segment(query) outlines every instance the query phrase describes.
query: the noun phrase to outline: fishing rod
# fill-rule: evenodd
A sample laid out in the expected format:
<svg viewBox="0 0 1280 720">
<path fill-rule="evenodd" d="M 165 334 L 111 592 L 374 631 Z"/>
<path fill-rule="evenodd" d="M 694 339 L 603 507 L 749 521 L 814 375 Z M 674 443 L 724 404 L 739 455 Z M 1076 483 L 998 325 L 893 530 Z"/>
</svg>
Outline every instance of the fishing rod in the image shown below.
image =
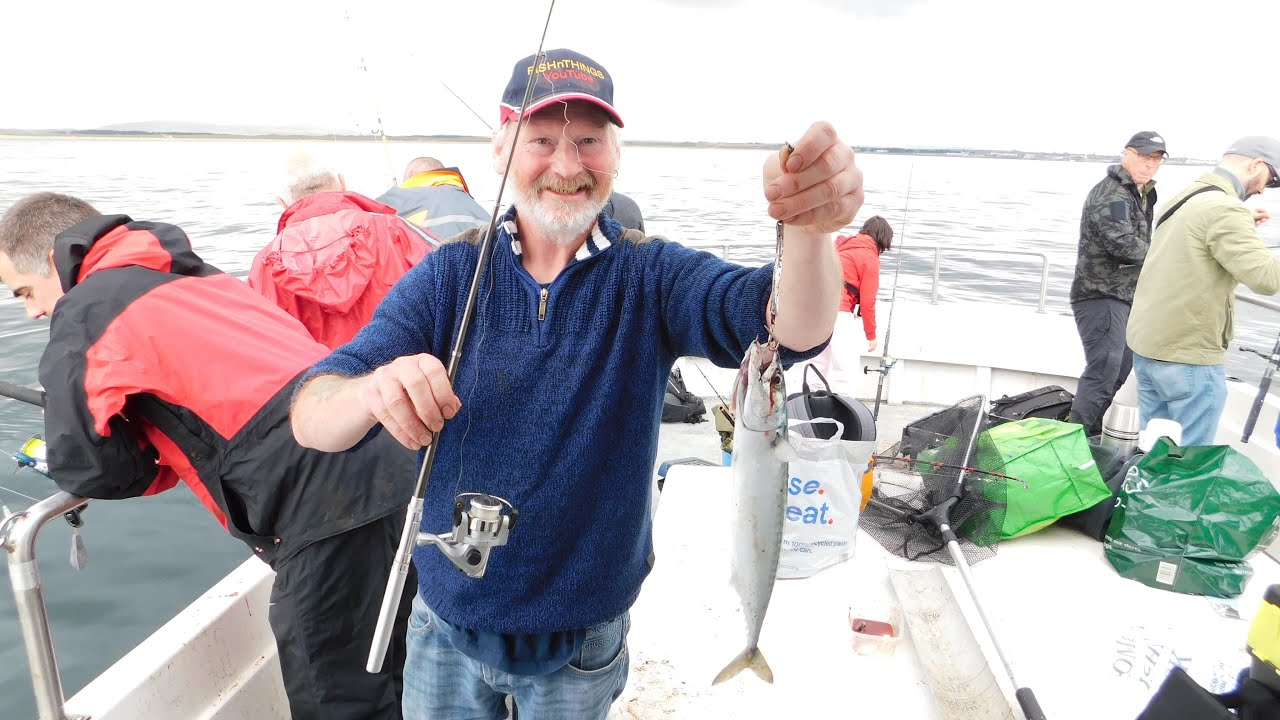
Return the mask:
<svg viewBox="0 0 1280 720">
<path fill-rule="evenodd" d="M 394 166 L 388 140 L 384 127 L 380 108 L 375 87 L 364 56 L 362 53 L 359 57 L 358 69 L 363 73 L 373 107 L 377 126 L 373 133 L 381 142 L 388 171 L 391 177 L 393 186 L 399 183 L 399 178 Z M 345 20 L 353 27 L 353 34 L 357 34 L 354 29 L 355 24 L 352 20 L 349 10 L 344 10 Z"/>
<path fill-rule="evenodd" d="M 1258 387 L 1258 391 L 1244 426 L 1241 441 L 1247 444 L 1252 434 L 1269 390 L 1276 365 L 1280 362 L 1280 334 L 1277 339 L 1270 356 L 1265 355 L 1257 350 L 1240 346 L 1239 350 L 1256 354 L 1267 360 L 1267 364 Z"/>
<path fill-rule="evenodd" d="M 895 463 L 908 466 L 918 471 L 922 465 L 934 470 L 953 470 L 982 475 L 995 479 L 1012 481 L 1022 483 L 1020 479 L 1012 476 L 971 466 L 910 458 L 906 456 L 883 454 L 876 454 L 871 456 L 877 460 L 882 460 L 888 463 Z"/>
<path fill-rule="evenodd" d="M 455 566 L 471 577 L 483 577 L 491 548 L 505 544 L 518 515 L 515 509 L 507 500 L 483 493 L 464 493 L 457 496 L 453 512 L 454 532 L 448 535 L 436 535 L 420 532 L 427 486 L 438 448 L 441 432 L 434 432 L 427 446 L 412 498 L 406 510 L 406 520 L 388 579 L 366 667 L 370 673 L 380 673 L 415 547 L 426 544 L 435 544 Z M 520 136 L 529 114 L 523 110 L 528 107 L 539 72 L 530 72 L 487 232 L 482 235 L 476 264 L 457 333 L 448 361 L 447 378 L 452 387 L 460 363 L 462 350 L 475 310 L 482 276 L 489 261 L 504 191 Z M 545 60 L 544 45 L 556 0 L 550 0 L 544 27 L 533 62 L 534 69 Z"/>
<path fill-rule="evenodd" d="M 983 430 L 989 409 L 987 398 L 980 394 L 961 401 L 956 407 L 963 409 L 965 420 L 951 437 L 962 443 L 963 453 L 958 464 L 961 468 L 937 497 L 929 499 L 935 504 L 926 508 L 905 510 L 875 497 L 868 500 L 868 505 L 909 524 L 932 528 L 943 543 L 964 583 L 993 649 L 1003 665 L 1007 676 L 1015 691 L 1015 697 L 1028 720 L 1047 720 L 1032 689 L 1019 683 L 993 629 L 993 624 L 985 611 L 968 561 L 960 547 L 960 528 L 954 527 L 953 512 L 965 496 L 973 491 L 965 482 L 968 467 L 977 454 L 978 439 Z"/>
<path fill-rule="evenodd" d="M 699 365 L 695 364 L 695 366 L 717 398 L 721 401 L 722 407 L 725 408 L 725 414 L 730 420 L 734 420 L 732 414 L 729 410 L 730 406 L 728 401 L 724 398 L 706 374 Z"/>
<path fill-rule="evenodd" d="M 906 234 L 905 230 L 909 209 L 914 163 L 910 167 L 901 227 L 899 245 L 895 262 L 895 269 L 890 301 L 890 310 L 885 329 L 884 345 L 882 349 L 882 354 L 878 368 L 872 369 L 868 366 L 864 366 L 864 375 L 871 372 L 875 372 L 879 374 L 873 413 L 873 421 L 878 421 L 878 414 L 881 402 L 882 392 L 886 377 L 896 363 L 896 359 L 888 355 L 889 350 L 893 316 L 896 309 L 896 295 Z"/>
<path fill-rule="evenodd" d="M 492 132 L 494 128 L 459 95 L 454 91 L 441 79 L 437 78 L 443 87 L 451 94 Z"/>
</svg>

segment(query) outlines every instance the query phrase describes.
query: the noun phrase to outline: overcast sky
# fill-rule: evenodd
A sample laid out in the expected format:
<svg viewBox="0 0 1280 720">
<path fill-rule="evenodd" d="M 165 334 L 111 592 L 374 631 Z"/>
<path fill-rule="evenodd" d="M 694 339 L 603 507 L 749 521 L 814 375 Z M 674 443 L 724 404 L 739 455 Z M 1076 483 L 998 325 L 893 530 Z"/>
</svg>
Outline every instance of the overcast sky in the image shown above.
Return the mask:
<svg viewBox="0 0 1280 720">
<path fill-rule="evenodd" d="M 1280 0 L 633 0 L 557 0 L 545 46 L 570 47 L 597 60 L 613 74 L 628 139 L 777 142 L 796 137 L 813 119 L 829 119 L 852 145 L 955 146 L 1048 151 L 1118 152 L 1134 130 L 1151 129 L 1163 133 L 1173 154 L 1212 159 L 1241 134 L 1280 134 L 1280 100 L 1273 79 Z M 536 50 L 548 6 L 544 0 L 429 0 L 347 3 L 336 0 L 230 0 L 188 4 L 169 0 L 72 1 L 56 3 L 0 2 L 1 128 L 89 128 L 116 123 L 157 120 L 325 127 L 372 132 L 380 115 L 388 134 L 487 134 L 487 127 L 445 89 L 445 83 L 489 123 L 496 122 L 498 99 L 516 60 Z"/>
</svg>

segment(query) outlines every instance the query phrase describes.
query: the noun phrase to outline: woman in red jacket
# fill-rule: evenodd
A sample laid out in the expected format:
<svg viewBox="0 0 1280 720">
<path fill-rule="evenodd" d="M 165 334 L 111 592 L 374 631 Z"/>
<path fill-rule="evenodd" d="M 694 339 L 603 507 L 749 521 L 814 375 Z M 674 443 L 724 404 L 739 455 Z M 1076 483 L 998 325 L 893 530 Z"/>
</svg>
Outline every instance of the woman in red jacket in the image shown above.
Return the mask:
<svg viewBox="0 0 1280 720">
<path fill-rule="evenodd" d="M 843 367 L 850 356 L 855 364 L 858 360 L 857 351 L 851 348 L 858 334 L 855 324 L 857 314 L 862 317 L 862 332 L 867 342 L 867 353 L 874 353 L 878 344 L 876 332 L 875 305 L 879 284 L 880 254 L 890 249 L 894 231 L 883 217 L 876 215 L 867 220 L 855 236 L 837 236 L 835 244 L 843 275 L 844 287 L 833 337 L 826 350 L 811 362 L 828 380 L 835 393 L 850 394 L 853 390 L 853 382 L 844 376 Z"/>
<path fill-rule="evenodd" d="M 879 215 L 869 218 L 856 236 L 838 236 L 835 242 L 844 277 L 844 291 L 839 309 L 844 312 L 861 315 L 864 334 L 869 343 L 867 352 L 874 352 L 877 347 L 875 312 L 876 295 L 878 291 L 880 267 L 879 255 L 891 248 L 893 231 L 888 222 Z"/>
</svg>

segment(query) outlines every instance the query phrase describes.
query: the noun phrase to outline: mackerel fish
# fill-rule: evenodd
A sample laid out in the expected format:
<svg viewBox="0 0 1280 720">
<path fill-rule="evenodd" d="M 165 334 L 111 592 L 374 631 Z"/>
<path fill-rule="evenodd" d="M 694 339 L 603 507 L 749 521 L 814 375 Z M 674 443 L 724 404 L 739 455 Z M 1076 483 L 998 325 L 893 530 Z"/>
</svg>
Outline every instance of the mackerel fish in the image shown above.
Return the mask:
<svg viewBox="0 0 1280 720">
<path fill-rule="evenodd" d="M 733 396 L 735 419 L 732 460 L 734 491 L 734 518 L 731 557 L 733 574 L 732 583 L 739 595 L 746 626 L 746 648 L 714 678 L 713 684 L 722 683 L 748 668 L 766 682 L 773 683 L 773 673 L 757 644 L 776 578 L 783 533 L 788 466 L 786 461 L 787 433 L 786 390 L 776 345 L 753 342 L 739 370 Z"/>
</svg>

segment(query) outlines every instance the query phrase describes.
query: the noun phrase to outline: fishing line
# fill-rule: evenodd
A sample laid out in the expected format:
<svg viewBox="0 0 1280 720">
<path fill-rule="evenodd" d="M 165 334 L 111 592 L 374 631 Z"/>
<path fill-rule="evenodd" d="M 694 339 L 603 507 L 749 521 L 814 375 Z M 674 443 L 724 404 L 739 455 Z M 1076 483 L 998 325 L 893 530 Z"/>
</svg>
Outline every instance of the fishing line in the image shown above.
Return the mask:
<svg viewBox="0 0 1280 720">
<path fill-rule="evenodd" d="M 893 316 L 896 310 L 896 294 L 898 287 L 901 264 L 905 247 L 906 229 L 913 178 L 914 162 L 909 169 L 909 173 L 903 212 L 902 222 L 900 227 L 898 248 L 890 300 L 890 311 L 886 322 L 884 342 L 879 369 L 875 371 L 880 374 L 877 385 L 876 397 L 873 412 L 873 421 L 878 421 L 878 415 L 883 387 L 886 377 L 896 360 L 889 357 L 888 353 L 890 344 Z M 864 374 L 869 372 L 869 368 L 864 365 Z"/>
<path fill-rule="evenodd" d="M 700 366 L 695 363 L 694 366 L 699 372 L 720 401 L 729 420 L 734 421 L 733 413 L 729 412 L 729 403 L 720 393 Z"/>
<path fill-rule="evenodd" d="M 36 502 L 40 502 L 40 499 L 25 494 L 0 484 L 0 490 L 4 490 L 26 499 Z M 0 450 L 0 453 L 11 458 L 20 465 L 19 470 L 27 466 L 25 463 L 14 455 L 8 452 Z"/>
<path fill-rule="evenodd" d="M 394 560 L 390 569 L 366 665 L 367 671 L 380 673 L 392 633 L 392 627 L 408 575 L 414 549 L 418 547 L 428 483 L 443 430 L 431 434 L 410 500 L 405 509 L 406 514 Z M 506 534 L 514 520 L 515 508 L 507 500 L 482 494 L 473 494 L 468 507 L 473 508 L 482 499 L 485 512 L 501 518 L 496 535 L 487 529 L 486 521 L 464 527 L 462 509 L 466 499 L 459 495 L 455 501 L 455 533 L 462 531 L 468 540 L 461 544 L 440 539 L 444 536 L 431 536 L 437 546 L 458 569 L 473 577 L 483 576 L 488 553 L 492 548 L 505 543 Z M 482 235 L 477 259 L 454 343 L 447 363 L 447 380 L 453 388 L 466 338 L 475 310 L 481 281 L 492 250 L 497 220 L 517 141 L 526 119 L 523 111 L 518 119 L 487 231 Z M 534 62 L 546 57 L 543 48 L 556 0 L 551 0 Z M 527 107 L 533 91 L 535 75 L 530 73 L 521 107 Z M 473 560 L 483 562 L 477 575 L 472 573 L 466 567 Z M 473 545 L 470 540 L 475 529 L 484 534 Z M 504 505 L 509 514 L 502 515 Z"/>
<path fill-rule="evenodd" d="M 441 85 L 461 103 L 467 109 L 478 119 L 492 132 L 493 128 L 488 122 L 484 120 L 482 116 L 478 113 L 460 96 L 454 91 L 441 79 L 437 78 Z"/>
<path fill-rule="evenodd" d="M 465 446 L 472 424 L 473 416 L 470 410 L 470 404 L 474 397 L 480 381 L 480 364 L 476 362 L 472 385 L 467 397 L 467 422 L 459 442 L 459 449 L 458 472 L 453 490 L 456 496 L 464 475 L 465 463 Z M 475 352 L 480 353 L 487 334 L 487 314 L 490 304 L 495 272 L 491 261 L 486 268 L 486 285 L 485 294 L 482 302 L 483 308 L 479 313 L 480 332 L 476 345 Z"/>
<path fill-rule="evenodd" d="M 559 101 L 562 106 L 562 114 L 565 121 L 561 131 L 562 137 L 564 140 L 574 146 L 576 156 L 579 164 L 589 172 L 602 175 L 612 175 L 613 180 L 617 178 L 618 174 L 617 170 L 611 171 L 600 170 L 590 167 L 582 158 L 581 148 L 579 144 L 570 139 L 567 135 L 567 129 L 570 123 L 568 115 L 569 104 L 565 101 Z M 616 145 L 617 141 L 616 130 L 610 131 L 607 126 L 612 125 L 612 121 L 606 118 L 606 125 L 605 132 L 612 137 Z M 554 83 L 552 83 L 552 88 L 554 93 Z M 593 176 L 593 183 L 597 182 Z"/>
<path fill-rule="evenodd" d="M 25 494 L 2 485 L 0 485 L 0 490 L 8 491 L 13 494 L 28 500 L 35 502 L 40 502 L 40 499 Z"/>
<path fill-rule="evenodd" d="M 478 310 L 479 336 L 475 349 L 477 353 L 481 351 L 487 334 L 487 313 L 495 278 L 495 270 L 491 262 L 486 265 L 486 282 L 485 295 L 481 301 L 482 309 Z M 616 178 L 618 173 L 592 168 L 583 160 L 580 145 L 568 138 L 567 131 L 571 121 L 568 115 L 568 103 L 560 100 L 564 122 L 561 131 L 562 138 L 574 147 L 578 164 L 591 173 L 611 174 Z M 472 413 L 468 411 L 466 424 L 459 442 L 459 466 L 454 488 L 455 495 L 460 487 L 465 473 L 465 444 L 472 426 Z M 517 146 L 519 130 L 518 124 L 509 149 L 507 166 L 504 170 L 503 185 L 505 185 L 506 177 Z M 467 396 L 468 407 L 474 398 L 480 379 L 480 367 L 477 362 L 472 385 Z M 488 127 L 492 128 L 459 96 L 441 80 L 441 84 Z M 500 199 L 495 207 L 491 225 L 496 221 L 501 206 Z M 523 108 L 528 105 L 529 94 L 527 92 L 520 117 L 520 123 L 525 120 Z M 594 190 L 598 185 L 598 181 L 591 177 L 592 183 L 589 189 Z M 534 70 L 542 57 L 541 53 L 534 58 Z M 531 82 L 535 84 L 538 73 L 534 72 L 531 76 Z M 503 193 L 500 185 L 499 199 Z M 550 83 L 554 92 L 554 83 Z"/>
</svg>

